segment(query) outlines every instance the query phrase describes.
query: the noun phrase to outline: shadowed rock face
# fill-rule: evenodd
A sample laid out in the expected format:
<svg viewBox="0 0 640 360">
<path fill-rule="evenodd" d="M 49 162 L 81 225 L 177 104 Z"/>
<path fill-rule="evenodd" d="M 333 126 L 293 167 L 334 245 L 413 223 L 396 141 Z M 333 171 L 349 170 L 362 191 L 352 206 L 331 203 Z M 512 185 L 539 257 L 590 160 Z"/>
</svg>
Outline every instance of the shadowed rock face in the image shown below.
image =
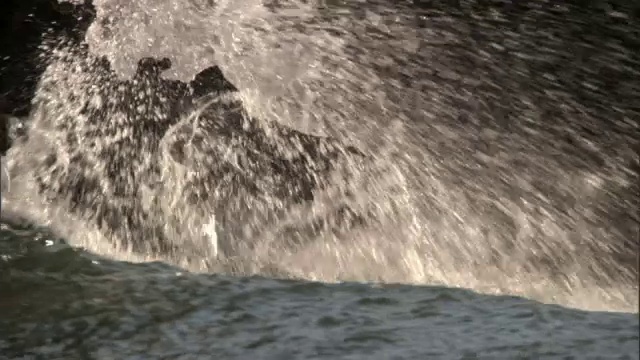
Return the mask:
<svg viewBox="0 0 640 360">
<path fill-rule="evenodd" d="M 6 115 L 23 117 L 29 114 L 36 86 L 42 73 L 46 67 L 51 48 L 43 45 L 62 36 L 78 41 L 83 38 L 86 31 L 94 18 L 95 12 L 90 0 L 82 4 L 60 3 L 55 0 L 7 0 L 2 2 L 0 14 L 0 125 L 0 152 L 4 154 L 10 146 L 8 119 Z"/>
<path fill-rule="evenodd" d="M 10 129 L 9 116 L 1 111 L 6 105 L 2 103 L 4 99 L 0 99 L 0 155 L 4 156 L 10 147 L 11 145 Z"/>
<path fill-rule="evenodd" d="M 249 220 L 247 213 L 257 209 L 259 216 L 273 216 L 293 205 L 312 201 L 315 193 L 330 183 L 328 177 L 335 169 L 344 168 L 350 157 L 361 158 L 359 151 L 330 139 L 304 134 L 276 124 L 264 124 L 246 114 L 240 101 L 217 67 L 204 70 L 190 83 L 163 79 L 159 75 L 171 66 L 168 59 L 140 59 L 136 73 L 131 80 L 121 80 L 113 73 L 105 59 L 74 60 L 88 55 L 75 54 L 69 59 L 69 66 L 74 66 L 75 76 L 45 76 L 34 102 L 34 126 L 46 129 L 56 140 L 54 149 L 32 169 L 41 193 L 51 201 L 67 201 L 72 211 L 93 221 L 113 238 L 114 242 L 138 252 L 169 253 L 188 251 L 191 245 L 198 246 L 198 239 L 190 243 L 184 239 L 202 237 L 201 228 L 213 214 L 224 229 L 225 236 L 243 238 L 251 224 L 258 228 L 265 223 Z M 62 61 L 48 70 L 63 74 L 67 69 Z"/>
<path fill-rule="evenodd" d="M 78 41 L 84 38 L 84 34 L 94 18 L 95 12 L 91 1 L 86 1 L 82 4 L 60 3 L 56 0 L 7 0 L 2 3 L 0 15 L 0 76 L 2 80 L 0 84 L 0 95 L 3 99 L 4 105 L 0 111 L 17 116 L 25 116 L 29 113 L 31 100 L 35 91 L 36 85 L 46 65 L 51 49 L 42 46 L 45 42 L 64 36 Z"/>
<path fill-rule="evenodd" d="M 3 112 L 23 116 L 32 111 L 34 125 L 46 130 L 48 138 L 55 140 L 50 153 L 39 159 L 31 170 L 42 195 L 54 202 L 67 202 L 71 211 L 93 222 L 118 244 L 140 252 L 165 253 L 179 252 L 183 244 L 172 242 L 184 237 L 202 237 L 197 232 L 213 211 L 217 211 L 221 225 L 230 230 L 224 220 L 236 220 L 247 203 L 230 210 L 228 204 L 236 199 L 261 198 L 276 211 L 289 205 L 312 200 L 315 192 L 328 183 L 325 179 L 334 168 L 334 162 L 359 152 L 331 140 L 308 135 L 277 125 L 265 125 L 247 116 L 240 101 L 233 95 L 237 90 L 215 66 L 203 70 L 189 83 L 162 79 L 161 74 L 172 66 L 169 59 L 144 58 L 139 61 L 136 73 L 131 80 L 118 79 L 106 58 L 93 58 L 81 41 L 93 17 L 93 8 L 88 1 L 83 5 L 59 4 L 55 1 L 11 2 L 12 10 L 3 14 L 10 17 L 3 41 L 8 59 L 3 65 Z M 173 170 L 177 165 L 197 174 L 164 186 L 166 166 Z M 173 214 L 175 209 L 166 208 L 167 197 L 184 199 L 182 211 L 198 213 L 190 223 L 183 213 Z M 61 39 L 71 50 L 66 59 L 53 56 L 52 50 L 59 47 Z M 195 122 L 179 122 L 198 107 L 202 108 Z M 230 146 L 235 146 L 233 159 L 227 159 Z M 49 77 L 41 80 L 42 74 L 50 64 Z M 29 141 L 27 133 L 17 141 Z M 173 186 L 185 190 L 177 195 Z M 14 36 L 19 33 L 22 37 L 19 43 Z M 40 93 L 34 97 L 39 82 Z M 243 164 L 233 163 L 242 157 Z M 78 65 L 73 71 L 70 64 Z M 172 135 L 165 138 L 171 128 Z"/>
</svg>

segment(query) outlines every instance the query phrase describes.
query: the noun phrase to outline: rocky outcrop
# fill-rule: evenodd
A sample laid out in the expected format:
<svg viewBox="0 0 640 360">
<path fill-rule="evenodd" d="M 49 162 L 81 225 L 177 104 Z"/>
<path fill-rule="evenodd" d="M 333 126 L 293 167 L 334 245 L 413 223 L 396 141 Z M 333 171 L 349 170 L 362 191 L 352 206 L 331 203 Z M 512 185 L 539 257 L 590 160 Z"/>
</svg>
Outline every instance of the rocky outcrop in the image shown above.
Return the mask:
<svg viewBox="0 0 640 360">
<path fill-rule="evenodd" d="M 11 139 L 9 133 L 10 119 L 8 115 L 3 112 L 0 112 L 0 151 L 0 155 L 4 156 L 10 147 L 11 145 Z M 4 108 L 4 104 L 0 103 L 0 111 Z M 4 101 L 1 98 L 0 101 Z"/>
<path fill-rule="evenodd" d="M 23 117 L 29 113 L 37 82 L 45 68 L 52 48 L 47 46 L 48 41 L 54 41 L 62 36 L 73 41 L 80 41 L 94 17 L 94 8 L 89 0 L 81 4 L 65 2 L 59 4 L 57 0 L 7 0 L 2 3 L 0 14 L 0 152 L 4 154 L 10 146 L 9 129 L 9 115 Z"/>
<path fill-rule="evenodd" d="M 132 79 L 120 79 L 110 68 L 108 60 L 93 57 L 80 47 L 73 49 L 67 58 L 54 61 L 45 74 L 34 102 L 33 125 L 47 132 L 47 138 L 52 139 L 49 153 L 39 158 L 31 169 L 40 191 L 49 201 L 68 204 L 69 210 L 100 227 L 116 244 L 143 253 L 184 253 L 206 245 L 201 228 L 214 213 L 226 236 L 236 239 L 250 238 L 246 231 L 252 227 L 255 236 L 275 223 L 275 219 L 293 206 L 314 201 L 317 194 L 332 183 L 332 174 L 342 173 L 364 157 L 357 150 L 331 139 L 305 134 L 274 123 L 265 123 L 248 115 L 234 88 L 216 67 L 205 69 L 189 83 L 164 79 L 161 74 L 172 65 L 168 59 L 142 58 Z M 356 219 L 345 209 L 338 209 L 341 219 L 348 222 L 334 225 L 339 229 Z"/>
<path fill-rule="evenodd" d="M 93 18 L 93 7 L 88 1 L 81 5 L 34 0 L 30 2 L 10 2 L 11 10 L 3 14 L 9 17 L 2 41 L 6 54 L 2 69 L 3 113 L 21 116 L 31 113 L 32 120 L 39 129 L 48 133 L 44 142 L 51 141 L 50 151 L 37 159 L 30 170 L 38 185 L 39 191 L 49 201 L 68 204 L 69 210 L 100 227 L 114 243 L 140 252 L 163 253 L 180 252 L 185 245 L 173 241 L 177 238 L 198 237 L 202 225 L 213 212 L 218 214 L 222 226 L 230 230 L 233 222 L 237 223 L 238 236 L 246 236 L 247 222 L 236 221 L 249 208 L 261 202 L 262 210 L 252 216 L 271 217 L 292 205 L 312 201 L 316 192 L 328 185 L 330 174 L 352 157 L 362 158 L 357 150 L 330 139 L 305 134 L 277 124 L 266 124 L 247 115 L 234 85 L 227 81 L 218 67 L 213 66 L 202 71 L 189 83 L 165 79 L 160 75 L 171 67 L 169 59 L 142 58 L 132 79 L 120 79 L 112 70 L 108 60 L 91 56 L 82 39 Z M 53 57 L 51 50 L 62 44 L 63 51 Z M 28 145 L 28 133 L 17 141 Z M 255 231 L 264 224 L 254 218 Z"/>
<path fill-rule="evenodd" d="M 4 104 L 2 112 L 18 116 L 24 116 L 28 114 L 36 85 L 46 65 L 46 60 L 49 56 L 51 48 L 47 48 L 46 43 L 57 39 L 63 36 L 74 41 L 78 41 L 84 38 L 84 34 L 94 18 L 94 8 L 89 0 L 81 4 L 65 2 L 60 3 L 56 0 L 8 0 L 3 2 L 0 14 L 0 78 L 0 91 Z"/>
</svg>

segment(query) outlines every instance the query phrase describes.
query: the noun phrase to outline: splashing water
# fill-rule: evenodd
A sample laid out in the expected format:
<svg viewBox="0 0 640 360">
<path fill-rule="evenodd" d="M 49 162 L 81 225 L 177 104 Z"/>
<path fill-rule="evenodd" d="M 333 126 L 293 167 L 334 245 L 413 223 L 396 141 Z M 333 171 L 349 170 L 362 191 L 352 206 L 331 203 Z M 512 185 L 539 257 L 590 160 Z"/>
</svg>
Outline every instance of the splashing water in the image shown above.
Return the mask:
<svg viewBox="0 0 640 360">
<path fill-rule="evenodd" d="M 87 34 L 88 50 L 59 46 L 39 84 L 27 136 L 8 154 L 13 184 L 6 203 L 7 212 L 50 226 L 75 244 L 114 258 L 141 261 L 159 259 L 195 270 L 274 275 L 328 281 L 350 280 L 434 284 L 466 287 L 485 292 L 511 293 L 582 307 L 637 309 L 638 190 L 637 186 L 638 113 L 632 106 L 639 93 L 640 64 L 615 17 L 581 18 L 576 9 L 510 8 L 499 5 L 467 5 L 454 9 L 427 9 L 378 1 L 312 3 L 248 1 L 145 1 L 96 0 L 97 17 Z M 197 100 L 170 90 L 173 78 L 188 82 L 203 69 L 216 64 L 240 91 Z M 169 57 L 174 66 L 164 72 L 165 80 L 136 76 L 138 59 Z M 219 249 L 213 249 L 202 229 L 215 216 Z M 117 75 L 106 70 L 101 56 L 106 56 Z M 631 19 L 625 26 L 639 28 Z"/>
</svg>

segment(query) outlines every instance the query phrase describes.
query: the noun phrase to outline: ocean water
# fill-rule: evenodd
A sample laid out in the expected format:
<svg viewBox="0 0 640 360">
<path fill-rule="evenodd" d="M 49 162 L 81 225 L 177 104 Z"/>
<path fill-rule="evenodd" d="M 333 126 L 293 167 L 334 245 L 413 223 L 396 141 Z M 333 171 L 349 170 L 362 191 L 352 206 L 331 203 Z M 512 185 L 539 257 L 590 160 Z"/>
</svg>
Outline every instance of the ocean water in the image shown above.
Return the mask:
<svg viewBox="0 0 640 360">
<path fill-rule="evenodd" d="M 434 4 L 375 1 L 332 1 L 322 2 L 95 0 L 96 18 L 86 35 L 87 52 L 67 44 L 52 51 L 27 118 L 15 120 L 16 142 L 3 161 L 3 220 L 0 235 L 0 359 L 636 359 L 640 358 L 638 303 L 638 179 L 640 59 L 633 49 L 640 23 L 631 10 L 613 5 L 583 7 L 534 1 L 518 7 L 508 2 Z M 239 91 L 183 108 L 171 103 L 171 80 L 190 81 L 199 71 L 216 64 Z M 139 58 L 171 58 L 162 80 L 135 77 Z M 296 195 L 300 178 L 314 178 L 320 186 L 309 200 Z M 298 158 L 313 158 L 290 174 L 262 164 L 285 163 Z M 345 212 L 360 216 L 356 226 L 341 224 Z M 100 55 L 107 59 L 114 73 L 98 67 Z M 301 132 L 293 137 L 274 130 L 279 127 Z M 231 126 L 238 119 L 255 127 Z M 328 162 L 331 172 L 317 170 Z"/>
<path fill-rule="evenodd" d="M 414 286 L 398 284 L 328 283 L 253 277 L 190 273 L 162 262 L 140 263 L 115 262 L 71 248 L 35 229 L 12 229 L 5 225 L 2 230 L 3 241 L 14 242 L 12 251 L 20 255 L 2 265 L 2 300 L 0 304 L 0 358 L 9 359 L 283 359 L 638 359 L 638 313 L 581 310 L 543 303 L 520 297 L 483 295 L 470 290 L 436 286 Z"/>
</svg>

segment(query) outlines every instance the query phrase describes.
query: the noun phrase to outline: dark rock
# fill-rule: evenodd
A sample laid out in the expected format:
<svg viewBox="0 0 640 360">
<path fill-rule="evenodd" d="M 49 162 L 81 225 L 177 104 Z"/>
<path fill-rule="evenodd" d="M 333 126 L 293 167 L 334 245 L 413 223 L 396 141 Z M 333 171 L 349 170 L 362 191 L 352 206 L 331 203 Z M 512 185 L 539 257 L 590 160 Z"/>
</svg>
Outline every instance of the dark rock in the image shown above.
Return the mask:
<svg viewBox="0 0 640 360">
<path fill-rule="evenodd" d="M 0 79 L 0 95 L 3 99 L 4 104 L 2 112 L 18 116 L 25 116 L 29 113 L 31 100 L 40 77 L 45 68 L 52 48 L 45 45 L 50 41 L 55 41 L 63 36 L 70 40 L 78 42 L 83 39 L 85 33 L 95 16 L 95 11 L 91 1 L 87 0 L 83 4 L 77 5 L 70 3 L 60 3 L 56 0 L 7 0 L 2 2 L 2 9 L 0 13 Z"/>
<path fill-rule="evenodd" d="M 10 120 L 8 116 L 5 111 L 6 106 L 4 103 L 4 99 L 0 97 L 0 155 L 4 156 L 10 147 L 11 145 L 11 140 L 9 134 Z"/>
<path fill-rule="evenodd" d="M 203 70 L 189 83 L 164 79 L 161 74 L 172 66 L 169 59 L 142 58 L 131 80 L 118 79 L 107 59 L 92 57 L 82 39 L 96 15 L 90 0 L 81 5 L 44 0 L 8 1 L 2 13 L 2 54 L 1 73 L 2 113 L 23 116 L 35 111 L 35 121 L 50 122 L 50 135 L 63 139 L 31 169 L 41 192 L 50 202 L 67 202 L 71 211 L 92 221 L 117 243 L 139 252 L 165 253 L 179 251 L 180 245 L 168 242 L 165 221 L 154 205 L 146 205 L 142 188 L 148 189 L 157 203 L 164 192 L 170 191 L 162 186 L 161 143 L 170 129 L 176 127 L 170 149 L 172 160 L 193 170 L 207 163 L 209 167 L 189 186 L 184 187 L 190 208 L 200 206 L 212 211 L 217 207 L 211 203 L 249 196 L 277 199 L 290 204 L 313 200 L 313 192 L 327 184 L 322 179 L 327 176 L 339 158 L 356 154 L 356 150 L 330 140 L 308 135 L 274 124 L 264 127 L 259 120 L 248 118 L 239 99 L 203 105 L 209 100 L 238 91 L 215 65 Z M 50 100 L 45 96 L 34 99 L 36 87 L 47 67 L 55 61 L 79 63 L 84 77 L 79 83 L 44 81 L 41 86 L 44 94 L 54 94 Z M 181 118 L 198 107 L 204 107 L 195 127 L 177 125 Z M 241 170 L 224 156 L 222 144 L 232 146 L 244 163 Z M 72 49 L 66 60 L 54 57 L 52 50 L 62 47 Z M 223 183 L 213 200 L 209 183 Z M 39 111 L 55 114 L 55 120 L 37 117 Z M 186 138 L 196 130 L 200 140 L 197 144 Z M 79 107 L 85 121 L 80 121 L 71 109 Z M 3 137 L 0 150 L 7 150 L 11 143 Z M 114 116 L 122 116 L 122 122 L 114 122 Z M 175 230 L 173 235 L 188 235 Z M 19 141 L 29 141 L 26 134 Z"/>
<path fill-rule="evenodd" d="M 165 79 L 160 75 L 172 65 L 168 59 L 141 58 L 135 75 L 129 80 L 119 79 L 105 59 L 92 57 L 81 47 L 74 50 L 69 60 L 77 78 L 45 78 L 41 85 L 41 94 L 34 101 L 34 122 L 49 123 L 51 134 L 59 139 L 51 153 L 36 164 L 32 170 L 42 194 L 50 201 L 67 203 L 72 212 L 93 222 L 118 244 L 142 253 L 187 253 L 197 247 L 203 226 L 213 213 L 228 236 L 244 236 L 249 225 L 258 229 L 267 225 L 255 218 L 253 224 L 248 224 L 251 208 L 261 204 L 260 216 L 272 217 L 292 206 L 312 201 L 315 193 L 328 185 L 331 172 L 345 167 L 350 158 L 363 158 L 361 153 L 334 140 L 302 133 L 278 124 L 267 124 L 248 116 L 234 89 L 217 67 L 206 68 L 189 83 Z M 185 175 L 176 175 L 178 166 L 184 168 Z M 171 206 L 165 205 L 169 198 L 174 199 Z"/>
<path fill-rule="evenodd" d="M 224 92 L 232 92 L 237 91 L 236 87 L 227 80 L 225 78 L 218 66 L 213 66 L 204 70 L 197 74 L 191 83 L 191 85 L 194 96 L 199 97 L 205 96 L 213 91 Z"/>
</svg>

